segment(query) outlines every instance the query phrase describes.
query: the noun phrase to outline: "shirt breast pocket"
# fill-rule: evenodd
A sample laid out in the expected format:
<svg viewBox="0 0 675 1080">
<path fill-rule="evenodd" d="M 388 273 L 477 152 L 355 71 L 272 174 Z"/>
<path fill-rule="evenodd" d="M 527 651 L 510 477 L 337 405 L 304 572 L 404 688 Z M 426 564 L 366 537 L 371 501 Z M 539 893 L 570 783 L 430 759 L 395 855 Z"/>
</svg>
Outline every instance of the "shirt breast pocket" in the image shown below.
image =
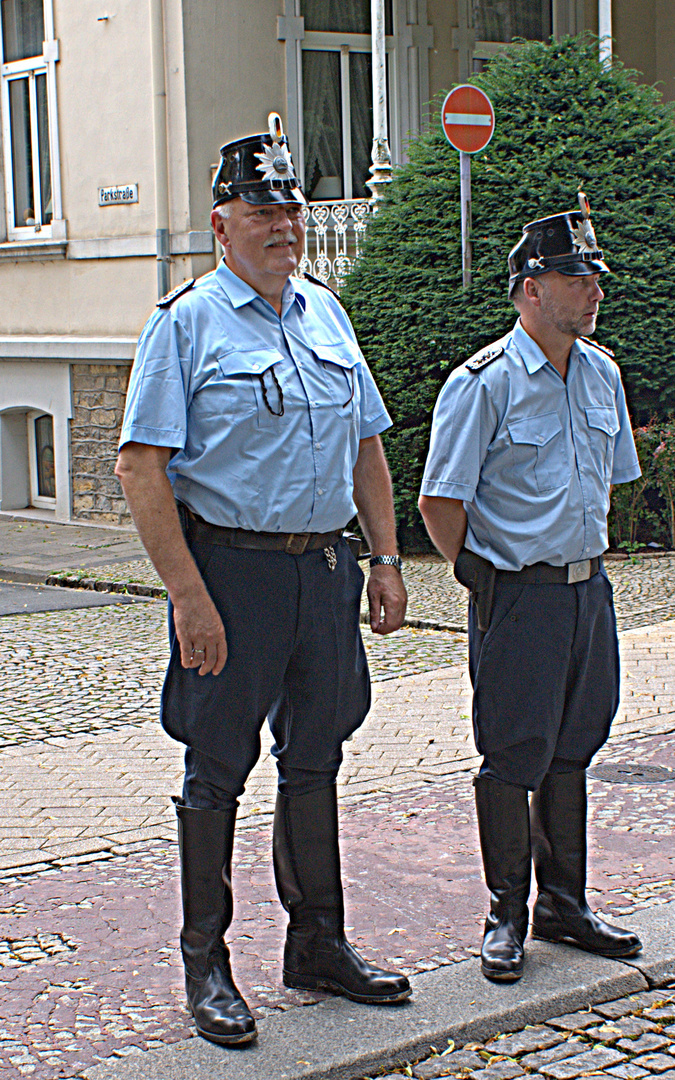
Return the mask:
<svg viewBox="0 0 675 1080">
<path fill-rule="evenodd" d="M 275 367 L 285 359 L 278 350 L 268 349 L 251 350 L 235 350 L 218 357 L 218 365 L 222 379 L 222 388 L 225 392 L 224 400 L 229 403 L 229 408 L 237 410 L 239 414 L 256 413 L 259 427 L 269 427 L 285 413 L 282 379 Z"/>
<path fill-rule="evenodd" d="M 525 486 L 542 493 L 565 487 L 570 481 L 570 466 L 561 423 L 557 413 L 552 412 L 510 422 L 507 426 L 512 443 L 513 457 L 516 474 L 520 476 Z"/>
<path fill-rule="evenodd" d="M 357 351 L 352 351 L 348 345 L 340 343 L 334 346 L 317 346 L 313 349 L 327 394 L 327 401 L 335 413 L 342 419 L 349 422 L 358 414 L 359 398 L 358 365 L 361 359 Z"/>
<path fill-rule="evenodd" d="M 589 444 L 592 455 L 607 483 L 611 481 L 613 462 L 615 439 L 620 429 L 618 415 L 613 404 L 605 406 L 585 406 L 585 411 L 589 434 Z"/>
</svg>

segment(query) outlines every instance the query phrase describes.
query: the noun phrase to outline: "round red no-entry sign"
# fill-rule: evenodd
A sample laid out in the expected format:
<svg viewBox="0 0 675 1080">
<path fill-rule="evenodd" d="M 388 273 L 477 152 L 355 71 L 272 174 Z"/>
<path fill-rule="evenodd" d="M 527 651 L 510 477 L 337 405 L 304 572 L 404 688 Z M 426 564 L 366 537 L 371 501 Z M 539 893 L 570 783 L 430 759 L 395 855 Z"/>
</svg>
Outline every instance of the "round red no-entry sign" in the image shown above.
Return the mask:
<svg viewBox="0 0 675 1080">
<path fill-rule="evenodd" d="M 466 84 L 455 88 L 446 97 L 443 103 L 441 115 L 442 128 L 448 140 L 455 149 L 471 154 L 484 149 L 491 139 L 495 125 L 494 109 L 490 100 L 483 91 L 474 86 Z"/>
</svg>

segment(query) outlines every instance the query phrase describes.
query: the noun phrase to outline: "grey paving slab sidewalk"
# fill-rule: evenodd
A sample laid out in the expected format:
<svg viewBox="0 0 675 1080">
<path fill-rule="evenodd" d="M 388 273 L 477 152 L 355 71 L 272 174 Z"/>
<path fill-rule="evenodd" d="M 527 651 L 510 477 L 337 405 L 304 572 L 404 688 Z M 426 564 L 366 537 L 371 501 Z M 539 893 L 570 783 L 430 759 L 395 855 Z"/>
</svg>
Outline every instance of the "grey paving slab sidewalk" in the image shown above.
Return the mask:
<svg viewBox="0 0 675 1080">
<path fill-rule="evenodd" d="M 51 586 L 22 583 L 15 581 L 9 582 L 0 580 L 0 616 L 103 606 L 114 604 L 145 603 L 147 598 L 112 593 L 67 589 Z"/>
<path fill-rule="evenodd" d="M 145 555 L 141 542 L 134 530 L 103 528 L 85 524 L 79 525 L 40 521 L 0 513 L 0 575 L 7 579 L 43 584 L 46 577 L 62 566 L 73 567 L 92 567 L 123 563 L 134 560 L 144 559 Z"/>
</svg>

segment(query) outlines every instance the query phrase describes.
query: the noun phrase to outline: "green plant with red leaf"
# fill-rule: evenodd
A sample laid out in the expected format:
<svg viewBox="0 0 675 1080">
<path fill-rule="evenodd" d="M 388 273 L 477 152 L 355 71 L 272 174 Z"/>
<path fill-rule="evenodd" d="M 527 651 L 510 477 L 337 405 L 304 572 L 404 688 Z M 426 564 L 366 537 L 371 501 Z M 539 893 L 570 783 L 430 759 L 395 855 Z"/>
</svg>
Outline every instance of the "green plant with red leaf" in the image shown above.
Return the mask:
<svg viewBox="0 0 675 1080">
<path fill-rule="evenodd" d="M 657 488 L 665 505 L 666 517 L 668 523 L 671 547 L 675 548 L 675 420 L 671 418 L 662 425 L 660 431 L 661 439 L 653 453 L 653 471 Z"/>
<path fill-rule="evenodd" d="M 648 507 L 647 491 L 655 485 L 654 468 L 654 452 L 660 441 L 660 429 L 658 423 L 653 420 L 644 426 L 634 429 L 633 433 L 642 474 L 637 480 L 615 486 L 612 492 L 609 519 L 610 546 L 631 553 L 641 546 L 639 534 L 643 532 L 648 519 L 653 516 Z"/>
</svg>

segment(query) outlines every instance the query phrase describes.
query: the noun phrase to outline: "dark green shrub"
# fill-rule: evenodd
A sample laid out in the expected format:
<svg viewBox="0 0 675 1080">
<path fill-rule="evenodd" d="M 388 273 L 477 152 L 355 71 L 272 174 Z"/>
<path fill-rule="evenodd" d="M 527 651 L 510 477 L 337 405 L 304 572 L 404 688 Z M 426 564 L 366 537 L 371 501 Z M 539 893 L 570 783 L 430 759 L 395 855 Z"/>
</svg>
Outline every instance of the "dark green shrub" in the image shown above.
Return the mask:
<svg viewBox="0 0 675 1080">
<path fill-rule="evenodd" d="M 597 42 L 586 37 L 547 44 L 523 43 L 508 47 L 475 82 L 491 96 L 496 112 L 496 133 L 487 149 L 472 159 L 473 229 L 473 286 L 462 291 L 458 156 L 441 133 L 438 121 L 441 97 L 435 105 L 432 129 L 409 144 L 409 163 L 397 170 L 385 203 L 369 227 L 365 250 L 341 293 L 396 425 L 384 439 L 394 481 L 398 522 L 402 542 L 409 550 L 427 543 L 416 506 L 435 399 L 449 371 L 511 328 L 516 314 L 506 298 L 506 258 L 526 221 L 575 207 L 578 188 L 589 196 L 598 239 L 612 270 L 601 311 L 597 340 L 614 350 L 623 372 L 632 413 L 637 424 L 675 410 L 674 331 L 675 276 L 671 270 L 675 237 L 675 202 L 671 186 L 675 168 L 675 131 L 672 108 L 663 104 L 658 90 L 637 84 L 633 74 L 616 62 L 607 70 L 597 62 Z"/>
</svg>

